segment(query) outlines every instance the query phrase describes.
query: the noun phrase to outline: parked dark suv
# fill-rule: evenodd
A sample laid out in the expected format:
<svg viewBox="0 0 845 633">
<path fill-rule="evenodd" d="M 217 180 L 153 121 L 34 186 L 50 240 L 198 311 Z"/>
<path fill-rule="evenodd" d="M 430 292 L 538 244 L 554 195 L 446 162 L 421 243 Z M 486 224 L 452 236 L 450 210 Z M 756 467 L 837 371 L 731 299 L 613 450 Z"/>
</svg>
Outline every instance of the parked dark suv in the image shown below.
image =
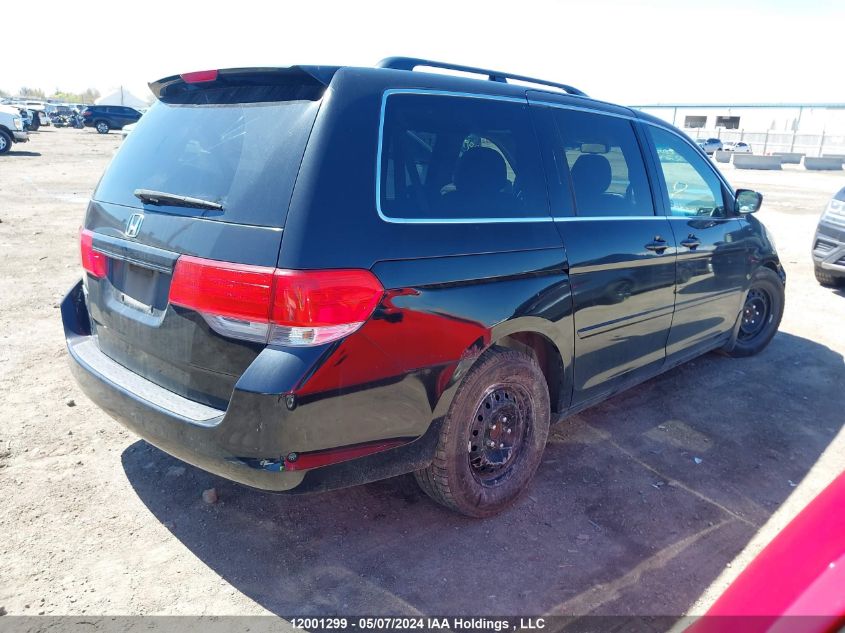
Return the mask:
<svg viewBox="0 0 845 633">
<path fill-rule="evenodd" d="M 84 126 L 89 127 L 94 127 L 100 134 L 106 134 L 112 129 L 121 129 L 126 125 L 137 122 L 141 118 L 142 113 L 133 108 L 125 106 L 113 106 L 93 105 L 87 107 L 82 113 Z"/>
<path fill-rule="evenodd" d="M 815 276 L 818 282 L 826 286 L 838 286 L 845 285 L 845 186 L 832 197 L 819 221 L 814 238 L 812 255 L 814 263 Z"/>
<path fill-rule="evenodd" d="M 783 313 L 785 275 L 766 230 L 754 216 L 762 196 L 744 189 L 735 193 L 692 140 L 665 122 L 630 109 L 595 101 L 571 87 L 531 79 L 537 90 L 506 81 L 521 76 L 393 57 L 372 68 L 310 66 L 210 71 L 168 77 L 150 85 L 158 100 L 125 141 L 92 196 L 81 235 L 84 276 L 63 301 L 62 314 L 74 374 L 87 395 L 112 416 L 160 449 L 213 473 L 264 490 L 299 492 L 342 487 L 413 472 L 425 492 L 444 505 L 471 516 L 489 516 L 512 502 L 528 485 L 541 459 L 550 424 L 701 354 L 720 349 L 734 356 L 754 355 L 770 343 Z M 490 81 L 413 71 L 422 64 L 478 72 Z"/>
</svg>

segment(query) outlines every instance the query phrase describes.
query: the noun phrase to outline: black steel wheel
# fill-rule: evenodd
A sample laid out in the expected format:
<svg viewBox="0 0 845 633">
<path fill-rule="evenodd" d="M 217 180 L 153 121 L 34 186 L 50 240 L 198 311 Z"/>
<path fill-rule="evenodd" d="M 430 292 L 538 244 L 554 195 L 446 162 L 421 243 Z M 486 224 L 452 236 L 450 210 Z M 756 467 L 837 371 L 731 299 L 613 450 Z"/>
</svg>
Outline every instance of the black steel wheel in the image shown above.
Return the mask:
<svg viewBox="0 0 845 633">
<path fill-rule="evenodd" d="M 741 319 L 740 330 L 738 336 L 740 340 L 751 340 L 762 332 L 769 319 L 771 311 L 771 298 L 765 288 L 761 287 L 752 287 L 749 291 L 743 309 Z"/>
<path fill-rule="evenodd" d="M 457 391 L 442 425 L 434 459 L 428 467 L 415 473 L 419 485 L 434 500 L 451 509 L 472 517 L 487 517 L 499 512 L 514 502 L 527 488 L 540 462 L 548 434 L 550 419 L 548 386 L 536 361 L 530 354 L 503 348 L 492 348 L 481 357 L 467 374 Z"/>
<path fill-rule="evenodd" d="M 761 268 L 753 273 L 750 287 L 747 293 L 740 315 L 736 340 L 724 351 L 735 357 L 751 356 L 760 352 L 768 345 L 778 330 L 784 307 L 784 285 L 779 275 L 769 268 Z"/>
<path fill-rule="evenodd" d="M 468 457 L 473 474 L 482 485 L 495 485 L 501 478 L 506 476 L 517 460 L 525 455 L 524 447 L 533 426 L 531 397 L 527 390 L 519 384 L 495 384 L 489 388 L 480 401 L 472 420 L 470 437 L 467 447 Z"/>
</svg>

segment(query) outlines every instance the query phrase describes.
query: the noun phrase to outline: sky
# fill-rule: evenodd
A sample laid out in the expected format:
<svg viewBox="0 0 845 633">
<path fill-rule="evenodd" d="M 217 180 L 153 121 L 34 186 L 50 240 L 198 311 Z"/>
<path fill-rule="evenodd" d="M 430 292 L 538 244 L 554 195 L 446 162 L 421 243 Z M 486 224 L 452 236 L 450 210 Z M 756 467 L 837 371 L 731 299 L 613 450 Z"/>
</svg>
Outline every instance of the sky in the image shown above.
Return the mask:
<svg viewBox="0 0 845 633">
<path fill-rule="evenodd" d="M 242 2 L 141 0 L 109 3 L 106 16 L 70 9 L 65 1 L 39 1 L 39 19 L 26 21 L 23 28 L 5 29 L 0 88 L 14 94 L 22 86 L 77 92 L 92 86 L 105 95 L 122 85 L 144 100 L 150 96 L 145 84 L 157 78 L 194 70 L 248 66 L 286 66 L 296 64 L 373 65 L 381 58 L 398 54 L 489 68 L 571 84 L 594 97 L 627 105 L 660 103 L 845 102 L 843 26 L 845 22 L 845 1 L 793 0 L 571 0 L 486 0 L 383 0 Z"/>
</svg>

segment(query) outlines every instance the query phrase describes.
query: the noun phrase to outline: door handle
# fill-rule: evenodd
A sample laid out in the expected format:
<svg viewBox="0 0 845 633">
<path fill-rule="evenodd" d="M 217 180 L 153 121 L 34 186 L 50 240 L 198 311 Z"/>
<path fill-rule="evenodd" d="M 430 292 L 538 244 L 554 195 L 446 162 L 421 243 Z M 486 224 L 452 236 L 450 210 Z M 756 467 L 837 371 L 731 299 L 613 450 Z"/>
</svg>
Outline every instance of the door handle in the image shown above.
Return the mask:
<svg viewBox="0 0 845 633">
<path fill-rule="evenodd" d="M 661 254 L 668 248 L 668 245 L 664 239 L 660 236 L 656 235 L 653 241 L 645 245 L 645 249 Z"/>
<path fill-rule="evenodd" d="M 688 248 L 691 250 L 695 250 L 701 243 L 699 239 L 693 234 L 689 234 L 688 238 L 680 242 L 681 246 Z"/>
</svg>

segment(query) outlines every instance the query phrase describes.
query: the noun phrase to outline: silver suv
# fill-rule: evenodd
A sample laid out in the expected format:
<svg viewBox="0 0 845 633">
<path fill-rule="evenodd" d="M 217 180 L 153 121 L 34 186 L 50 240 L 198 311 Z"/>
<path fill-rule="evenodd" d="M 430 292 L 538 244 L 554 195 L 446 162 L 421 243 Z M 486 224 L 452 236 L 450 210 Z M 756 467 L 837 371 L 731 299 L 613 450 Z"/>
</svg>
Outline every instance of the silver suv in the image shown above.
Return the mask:
<svg viewBox="0 0 845 633">
<path fill-rule="evenodd" d="M 723 146 L 721 140 L 717 138 L 710 138 L 706 139 L 701 139 L 697 140 L 697 143 L 702 149 L 706 154 L 711 155 L 716 151 L 722 150 Z"/>
<path fill-rule="evenodd" d="M 812 255 L 814 263 L 815 278 L 824 286 L 840 286 L 845 284 L 845 186 L 832 197 L 819 221 L 814 238 Z"/>
</svg>

